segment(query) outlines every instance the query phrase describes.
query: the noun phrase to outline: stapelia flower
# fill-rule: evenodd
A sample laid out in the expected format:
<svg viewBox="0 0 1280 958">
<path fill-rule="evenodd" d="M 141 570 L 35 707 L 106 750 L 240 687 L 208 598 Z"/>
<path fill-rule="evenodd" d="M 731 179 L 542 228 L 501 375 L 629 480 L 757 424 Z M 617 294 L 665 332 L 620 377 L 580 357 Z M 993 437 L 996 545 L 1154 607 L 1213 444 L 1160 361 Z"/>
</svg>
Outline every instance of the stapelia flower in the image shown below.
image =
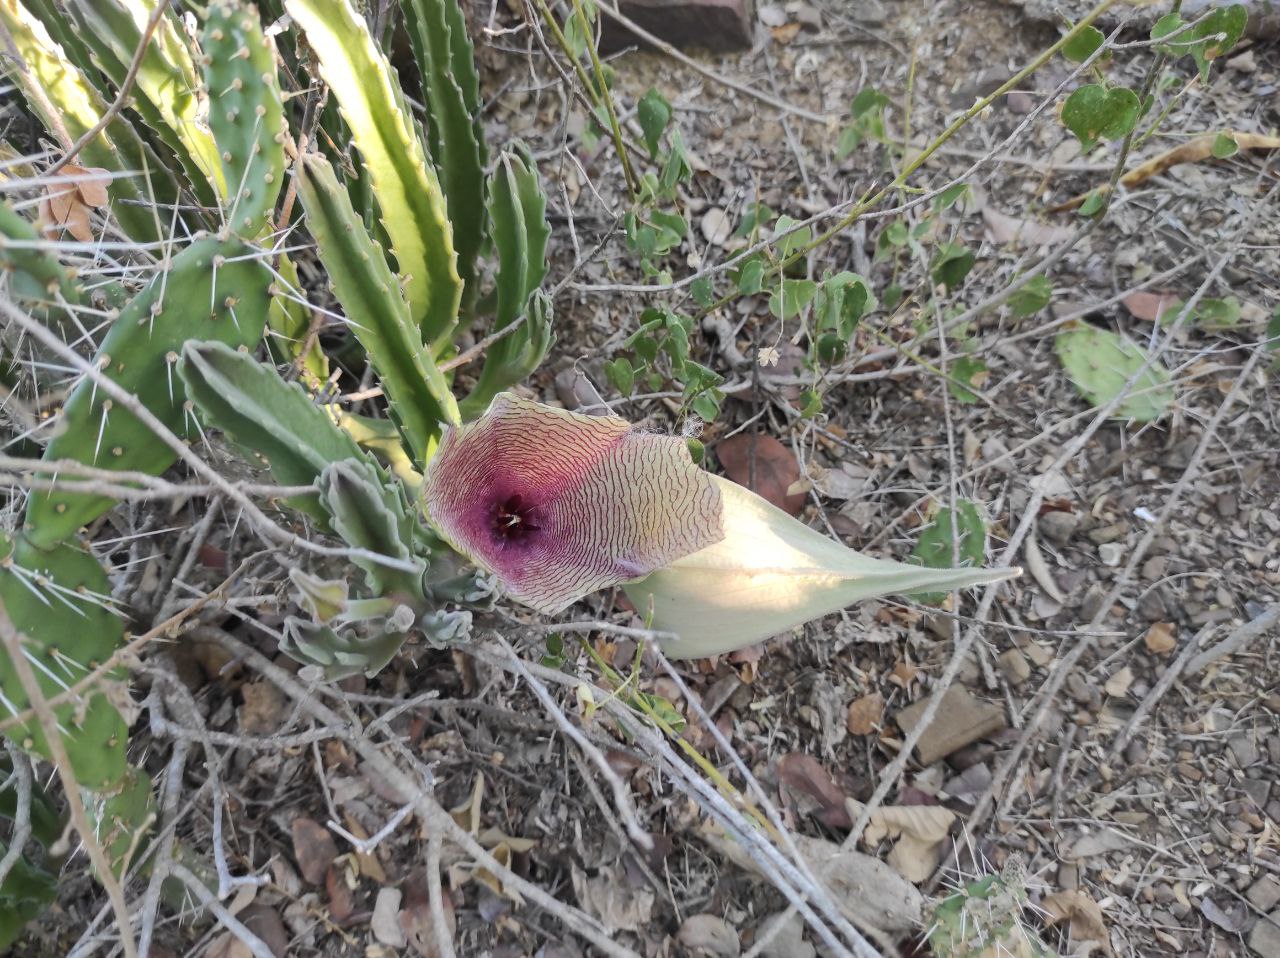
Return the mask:
<svg viewBox="0 0 1280 958">
<path fill-rule="evenodd" d="M 641 614 L 651 618 L 651 628 L 678 636 L 662 643 L 665 654 L 674 657 L 704 657 L 745 647 L 867 598 L 920 591 L 944 591 L 993 582 L 1019 574 L 1020 569 L 984 568 L 937 569 L 866 557 L 794 519 L 758 495 L 730 481 L 713 477 L 723 499 L 724 539 L 676 562 L 625 589 Z"/>
<path fill-rule="evenodd" d="M 583 416 L 503 394 L 496 397 L 483 417 L 460 428 L 447 430 L 423 480 L 428 515 L 452 546 L 497 577 L 508 595 L 541 612 L 552 615 L 592 591 L 621 583 L 653 628 L 675 637 L 662 640 L 665 653 L 675 657 L 702 657 L 744 647 L 866 598 L 919 591 L 951 590 L 1016 576 L 1017 569 L 935 569 L 866 557 L 811 529 L 752 492 L 695 467 L 682 440 L 639 432 L 619 418 Z"/>
<path fill-rule="evenodd" d="M 528 401 L 505 392 L 495 397 L 485 414 L 472 423 L 446 431 L 424 477 L 423 492 L 428 516 L 453 547 L 498 578 L 508 595 L 544 614 L 555 614 L 588 593 L 639 578 L 721 539 L 721 496 L 711 477 L 692 462 L 684 440 L 640 432 L 620 418 L 586 416 Z"/>
</svg>

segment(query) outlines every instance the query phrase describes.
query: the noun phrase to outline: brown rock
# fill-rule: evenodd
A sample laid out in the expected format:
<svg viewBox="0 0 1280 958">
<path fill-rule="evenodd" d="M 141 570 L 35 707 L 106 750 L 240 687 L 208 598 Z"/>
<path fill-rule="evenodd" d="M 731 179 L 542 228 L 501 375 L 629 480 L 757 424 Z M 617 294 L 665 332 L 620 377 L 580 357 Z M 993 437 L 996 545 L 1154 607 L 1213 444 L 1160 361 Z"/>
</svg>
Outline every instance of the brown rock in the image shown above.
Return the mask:
<svg viewBox="0 0 1280 958">
<path fill-rule="evenodd" d="M 929 765 L 978 740 L 1006 726 L 1003 709 L 998 706 L 975 699 L 963 688 L 951 686 L 944 695 L 934 721 L 926 728 L 916 748 L 917 759 L 924 765 Z M 920 723 L 928 700 L 922 700 L 898 712 L 895 720 L 904 733 L 909 734 Z"/>
<path fill-rule="evenodd" d="M 1270 875 L 1264 875 L 1252 884 L 1246 893 L 1247 900 L 1261 912 L 1266 913 L 1280 903 L 1280 879 Z"/>
<path fill-rule="evenodd" d="M 752 0 L 620 0 L 618 7 L 621 13 L 647 32 L 677 47 L 695 46 L 717 51 L 725 51 L 748 48 L 752 42 Z M 602 17 L 601 53 L 610 53 L 632 44 L 647 46 L 646 42 L 604 13 Z"/>
</svg>

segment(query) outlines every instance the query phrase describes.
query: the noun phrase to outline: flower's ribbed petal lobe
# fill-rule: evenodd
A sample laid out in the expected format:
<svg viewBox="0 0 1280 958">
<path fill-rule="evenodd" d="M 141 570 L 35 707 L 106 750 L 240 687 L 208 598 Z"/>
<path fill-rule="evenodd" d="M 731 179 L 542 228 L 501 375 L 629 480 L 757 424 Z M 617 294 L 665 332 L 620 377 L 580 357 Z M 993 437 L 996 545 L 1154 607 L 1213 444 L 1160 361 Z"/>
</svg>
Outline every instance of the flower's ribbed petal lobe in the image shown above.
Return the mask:
<svg viewBox="0 0 1280 958">
<path fill-rule="evenodd" d="M 545 614 L 553 614 L 590 592 L 635 579 L 712 544 L 722 536 L 720 494 L 710 476 L 693 463 L 682 439 L 639 433 L 621 418 L 584 416 L 503 394 L 495 398 L 486 414 L 471 424 L 447 431 L 427 470 L 423 490 L 430 518 L 454 547 L 497 576 L 510 596 Z M 519 527 L 507 536 L 495 524 L 496 509 Z"/>
<path fill-rule="evenodd" d="M 867 557 L 804 525 L 749 490 L 715 476 L 724 504 L 725 537 L 716 544 L 682 559 L 625 589 L 642 615 L 653 612 L 652 628 L 680 636 L 663 643 L 664 652 L 673 657 L 703 657 L 744 647 L 866 598 L 919 591 L 944 591 L 997 581 L 1018 574 L 1019 569 L 935 569 Z"/>
</svg>

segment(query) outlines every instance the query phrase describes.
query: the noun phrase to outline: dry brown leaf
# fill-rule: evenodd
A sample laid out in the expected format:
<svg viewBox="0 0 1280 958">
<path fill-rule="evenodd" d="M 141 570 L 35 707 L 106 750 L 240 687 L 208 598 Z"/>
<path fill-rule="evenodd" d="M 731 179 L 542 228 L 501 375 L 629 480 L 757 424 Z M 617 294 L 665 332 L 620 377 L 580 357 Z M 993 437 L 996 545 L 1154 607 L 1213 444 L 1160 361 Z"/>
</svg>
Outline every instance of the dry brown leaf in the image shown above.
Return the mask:
<svg viewBox="0 0 1280 958">
<path fill-rule="evenodd" d="M 653 889 L 646 887 L 634 887 L 627 881 L 619 868 L 603 869 L 594 877 L 588 877 L 582 869 L 574 866 L 570 874 L 579 905 L 589 914 L 600 920 L 611 932 L 624 931 L 637 931 L 649 923 L 655 899 Z"/>
<path fill-rule="evenodd" d="M 1110 677 L 1104 685 L 1104 690 L 1110 697 L 1123 697 L 1127 692 L 1133 681 L 1134 677 L 1131 667 L 1125 666 Z"/>
<path fill-rule="evenodd" d="M 676 937 L 677 942 L 692 956 L 706 956 L 706 958 L 737 958 L 741 948 L 739 934 L 722 918 L 713 914 L 701 914 L 691 916 L 682 923 Z"/>
<path fill-rule="evenodd" d="M 771 28 L 770 32 L 774 40 L 780 43 L 785 44 L 789 43 L 799 32 L 801 28 L 801 24 L 797 22 L 791 22 L 777 27 Z"/>
<path fill-rule="evenodd" d="M 1045 897 L 1041 904 L 1048 917 L 1048 923 L 1053 924 L 1068 919 L 1072 938 L 1077 941 L 1095 941 L 1101 943 L 1109 955 L 1110 948 L 1106 926 L 1101 908 L 1086 894 L 1078 890 L 1066 890 Z"/>
<path fill-rule="evenodd" d="M 847 727 L 851 734 L 863 736 L 872 734 L 880 724 L 885 704 L 883 696 L 877 692 L 872 692 L 858 699 L 848 706 Z"/>
<path fill-rule="evenodd" d="M 438 938 L 428 902 L 415 900 L 404 905 L 398 916 L 400 927 L 408 943 L 421 958 L 441 958 L 437 940 Z M 451 897 L 445 893 L 442 897 L 442 911 L 446 926 L 445 937 L 451 941 L 456 937 L 456 917 Z"/>
<path fill-rule="evenodd" d="M 68 163 L 52 183 L 48 185 L 39 204 L 37 225 L 42 232 L 55 233 L 65 231 L 81 242 L 93 242 L 94 236 L 90 223 L 90 213 L 92 209 L 106 205 L 108 201 L 107 185 L 110 181 L 110 172 L 100 168 L 87 168 Z"/>
<path fill-rule="evenodd" d="M 1213 159 L 1213 146 L 1220 133 L 1208 133 L 1200 136 L 1147 161 L 1122 176 L 1119 182 L 1126 188 L 1133 188 L 1177 165 Z M 1223 131 L 1234 138 L 1239 150 L 1267 150 L 1280 149 L 1280 137 L 1232 131 Z M 1050 209 L 1054 213 L 1072 210 L 1083 204 L 1093 191 L 1075 197 Z"/>
<path fill-rule="evenodd" d="M 881 806 L 871 814 L 862 840 L 869 846 L 874 846 L 884 839 L 897 839 L 888 857 L 888 864 L 909 881 L 920 882 L 929 878 L 939 863 L 943 844 L 956 817 L 955 813 L 941 806 L 917 805 Z M 850 818 L 862 813 L 863 805 L 853 800 L 847 800 Z"/>
<path fill-rule="evenodd" d="M 240 689 L 244 703 L 238 711 L 239 726 L 242 733 L 253 735 L 269 735 L 277 731 L 288 716 L 291 708 L 290 703 L 273 682 L 261 680 L 247 683 Z"/>
<path fill-rule="evenodd" d="M 241 922 L 264 942 L 275 958 L 284 958 L 288 954 L 291 935 L 287 930 L 279 912 L 274 908 L 260 904 L 252 904 L 237 915 Z"/>
<path fill-rule="evenodd" d="M 353 851 L 360 875 L 370 878 L 379 885 L 386 884 L 387 876 L 379 860 L 374 852 Z M 343 813 L 347 830 L 358 839 L 362 841 L 366 840 L 369 836 L 367 831 L 362 825 L 350 812 L 344 809 Z"/>
<path fill-rule="evenodd" d="M 1136 319 L 1153 322 L 1159 320 L 1179 298 L 1176 294 L 1165 292 L 1140 291 L 1129 294 L 1121 301 L 1128 312 Z"/>
<path fill-rule="evenodd" d="M 1149 628 L 1144 636 L 1144 644 L 1148 651 L 1156 655 L 1167 655 L 1176 648 L 1175 627 L 1171 622 L 1156 622 Z"/>
<path fill-rule="evenodd" d="M 813 871 L 823 875 L 828 888 L 846 916 L 855 926 L 873 928 L 885 933 L 914 931 L 919 928 L 922 919 L 924 899 L 919 891 L 887 865 L 876 858 L 829 841 L 796 834 L 793 838 L 798 849 Z M 728 838 L 720 827 L 704 822 L 698 829 L 699 836 L 708 844 L 747 872 L 758 875 L 759 868 L 738 842 Z"/>
<path fill-rule="evenodd" d="M 458 825 L 473 835 L 478 833 L 480 826 L 483 799 L 485 787 L 485 781 L 483 773 L 477 773 L 471 794 L 468 799 L 456 807 L 450 810 L 450 814 Z"/>
<path fill-rule="evenodd" d="M 995 242 L 1005 244 L 1017 242 L 1025 246 L 1049 246 L 1064 243 L 1074 235 L 1070 228 L 1051 226 L 1039 223 L 1031 219 L 1020 219 L 1003 213 L 990 207 L 983 206 L 982 214 L 987 230 Z"/>
<path fill-rule="evenodd" d="M 801 753 L 788 753 L 778 761 L 778 778 L 787 788 L 811 799 L 817 807 L 815 817 L 829 828 L 848 829 L 853 825 L 845 806 L 845 794 L 822 764 L 811 756 Z M 799 812 L 808 812 L 808 808 L 799 808 Z"/>
<path fill-rule="evenodd" d="M 313 885 L 319 885 L 324 882 L 327 869 L 337 856 L 338 852 L 330 832 L 314 820 L 304 817 L 300 817 L 293 820 L 291 828 L 295 860 L 298 864 L 300 873 L 305 881 Z"/>
<path fill-rule="evenodd" d="M 348 881 L 348 871 L 342 862 L 334 861 L 328 868 L 325 878 L 325 885 L 328 896 L 330 917 L 340 926 L 357 910 L 352 888 Z"/>
<path fill-rule="evenodd" d="M 793 515 L 798 514 L 805 504 L 805 493 L 798 485 L 803 478 L 800 467 L 793 452 L 772 436 L 764 435 L 750 435 L 743 433 L 721 441 L 715 446 L 715 453 L 727 476 L 733 481 L 756 492 L 774 505 Z"/>
<path fill-rule="evenodd" d="M 904 689 L 909 688 L 910 684 L 915 681 L 919 673 L 919 669 L 910 663 L 905 661 L 898 662 L 890 673 L 889 678 L 890 682 Z"/>
</svg>

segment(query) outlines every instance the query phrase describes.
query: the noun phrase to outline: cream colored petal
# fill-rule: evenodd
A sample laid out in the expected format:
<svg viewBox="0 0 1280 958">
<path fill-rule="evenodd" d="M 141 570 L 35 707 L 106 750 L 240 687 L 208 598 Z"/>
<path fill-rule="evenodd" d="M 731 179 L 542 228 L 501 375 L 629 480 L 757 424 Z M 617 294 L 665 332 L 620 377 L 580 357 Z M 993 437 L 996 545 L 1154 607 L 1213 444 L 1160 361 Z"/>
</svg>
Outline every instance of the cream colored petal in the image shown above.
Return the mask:
<svg viewBox="0 0 1280 958">
<path fill-rule="evenodd" d="M 745 488 L 719 477 L 713 477 L 722 496 L 725 537 L 719 542 L 676 561 L 625 589 L 642 616 L 653 610 L 652 628 L 677 634 L 680 639 L 664 642 L 664 652 L 673 657 L 703 657 L 745 647 L 867 598 L 921 591 L 944 591 L 993 582 L 1019 574 L 1021 570 L 968 568 L 941 570 L 867 557 L 804 525 Z"/>
</svg>

